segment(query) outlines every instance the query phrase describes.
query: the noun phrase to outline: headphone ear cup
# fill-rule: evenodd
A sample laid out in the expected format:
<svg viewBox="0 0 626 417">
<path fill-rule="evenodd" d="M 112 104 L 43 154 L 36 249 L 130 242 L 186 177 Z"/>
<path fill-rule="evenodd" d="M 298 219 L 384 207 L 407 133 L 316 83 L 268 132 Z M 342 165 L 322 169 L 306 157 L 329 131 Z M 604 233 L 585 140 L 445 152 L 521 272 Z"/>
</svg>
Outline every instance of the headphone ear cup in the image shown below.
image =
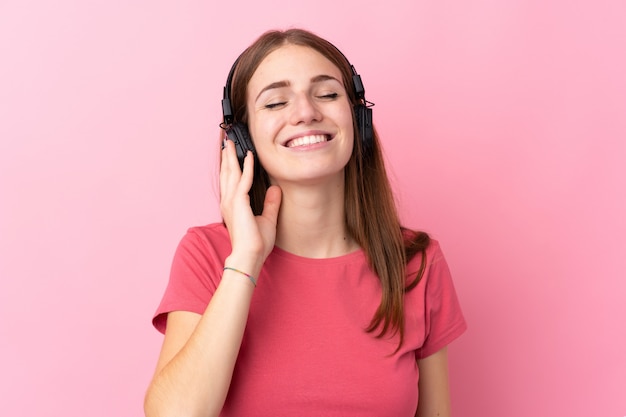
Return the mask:
<svg viewBox="0 0 626 417">
<path fill-rule="evenodd" d="M 256 157 L 256 151 L 246 124 L 240 123 L 234 123 L 226 129 L 226 134 L 229 139 L 234 142 L 240 167 L 243 171 L 243 163 L 248 151 L 251 151 Z"/>
<path fill-rule="evenodd" d="M 368 155 L 370 153 L 373 146 L 374 137 L 374 133 L 372 115 L 372 109 L 362 104 L 355 105 L 355 113 L 357 124 L 362 141 L 364 155 Z"/>
</svg>

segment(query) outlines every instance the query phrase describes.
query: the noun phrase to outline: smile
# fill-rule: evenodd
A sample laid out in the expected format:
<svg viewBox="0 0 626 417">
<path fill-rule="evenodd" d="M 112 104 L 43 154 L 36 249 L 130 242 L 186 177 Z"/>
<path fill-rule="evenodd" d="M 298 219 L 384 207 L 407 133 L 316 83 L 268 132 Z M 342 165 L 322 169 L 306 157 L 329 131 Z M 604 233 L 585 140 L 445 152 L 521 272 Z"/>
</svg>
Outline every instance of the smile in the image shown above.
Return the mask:
<svg viewBox="0 0 626 417">
<path fill-rule="evenodd" d="M 329 137 L 326 135 L 309 135 L 307 136 L 299 137 L 291 140 L 286 143 L 285 146 L 290 148 L 315 144 L 325 142 L 329 140 Z"/>
</svg>

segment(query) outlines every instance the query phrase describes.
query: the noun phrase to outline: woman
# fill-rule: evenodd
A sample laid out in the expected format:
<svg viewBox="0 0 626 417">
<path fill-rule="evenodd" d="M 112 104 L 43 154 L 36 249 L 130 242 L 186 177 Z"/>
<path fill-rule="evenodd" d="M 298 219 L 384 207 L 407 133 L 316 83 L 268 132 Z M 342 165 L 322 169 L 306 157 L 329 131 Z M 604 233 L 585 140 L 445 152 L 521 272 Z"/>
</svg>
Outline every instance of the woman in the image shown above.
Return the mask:
<svg viewBox="0 0 626 417">
<path fill-rule="evenodd" d="M 166 337 L 145 402 L 146 416 L 291 416 L 295 415 L 380 416 L 449 415 L 446 346 L 466 329 L 445 261 L 437 243 L 424 233 L 406 230 L 400 226 L 376 133 L 366 125 L 369 113 L 358 76 L 345 57 L 330 43 L 309 32 L 297 29 L 265 33 L 235 63 L 225 89 L 225 125 L 228 135 L 222 146 L 220 177 L 222 223 L 190 229 L 181 242 L 174 258 L 169 285 L 153 322 Z"/>
</svg>

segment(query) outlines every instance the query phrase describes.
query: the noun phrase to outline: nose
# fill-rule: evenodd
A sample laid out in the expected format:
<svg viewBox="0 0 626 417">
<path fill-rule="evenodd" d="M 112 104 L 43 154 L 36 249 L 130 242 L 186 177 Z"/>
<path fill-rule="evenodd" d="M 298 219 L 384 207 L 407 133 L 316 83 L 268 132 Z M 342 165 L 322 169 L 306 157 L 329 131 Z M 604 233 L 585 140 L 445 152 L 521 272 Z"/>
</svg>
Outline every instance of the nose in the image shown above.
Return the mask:
<svg viewBox="0 0 626 417">
<path fill-rule="evenodd" d="M 306 94 L 299 94 L 293 102 L 292 111 L 290 117 L 290 122 L 295 125 L 298 124 L 309 124 L 316 121 L 321 121 L 322 117 L 322 113 L 317 106 L 312 97 Z"/>
</svg>

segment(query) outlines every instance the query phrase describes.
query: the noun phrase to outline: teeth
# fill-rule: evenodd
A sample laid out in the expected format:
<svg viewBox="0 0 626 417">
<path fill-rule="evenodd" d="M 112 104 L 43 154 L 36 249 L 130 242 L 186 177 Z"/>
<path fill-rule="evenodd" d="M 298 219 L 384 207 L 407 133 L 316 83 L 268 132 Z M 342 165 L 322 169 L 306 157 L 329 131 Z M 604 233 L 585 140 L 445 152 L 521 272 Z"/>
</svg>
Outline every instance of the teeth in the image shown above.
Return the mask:
<svg viewBox="0 0 626 417">
<path fill-rule="evenodd" d="M 290 148 L 293 147 L 309 145 L 323 142 L 327 141 L 327 137 L 324 135 L 311 135 L 297 138 L 290 141 L 285 145 Z"/>
</svg>

